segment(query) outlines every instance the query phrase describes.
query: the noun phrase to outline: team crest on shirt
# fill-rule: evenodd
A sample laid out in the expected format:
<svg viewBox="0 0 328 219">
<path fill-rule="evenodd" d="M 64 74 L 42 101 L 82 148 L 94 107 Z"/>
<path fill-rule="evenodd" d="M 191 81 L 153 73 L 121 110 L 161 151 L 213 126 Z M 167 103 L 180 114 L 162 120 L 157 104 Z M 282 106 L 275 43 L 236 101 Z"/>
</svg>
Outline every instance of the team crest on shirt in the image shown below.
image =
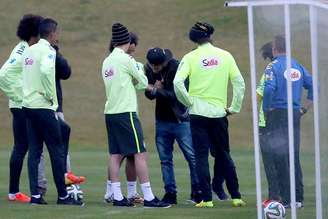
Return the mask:
<svg viewBox="0 0 328 219">
<path fill-rule="evenodd" d="M 114 75 L 114 70 L 111 68 L 107 69 L 106 69 L 104 73 L 105 78 L 111 79 Z"/>
<path fill-rule="evenodd" d="M 300 80 L 302 76 L 300 71 L 298 69 L 292 68 L 290 70 L 290 77 L 289 77 L 292 82 L 294 82 Z M 284 76 L 287 81 L 288 79 L 287 74 L 288 76 L 287 69 L 284 73 Z"/>
<path fill-rule="evenodd" d="M 209 57 L 201 59 L 201 63 L 200 63 L 203 68 L 205 68 L 209 69 L 217 67 L 220 63 L 219 64 L 219 59 L 216 57 Z"/>
</svg>

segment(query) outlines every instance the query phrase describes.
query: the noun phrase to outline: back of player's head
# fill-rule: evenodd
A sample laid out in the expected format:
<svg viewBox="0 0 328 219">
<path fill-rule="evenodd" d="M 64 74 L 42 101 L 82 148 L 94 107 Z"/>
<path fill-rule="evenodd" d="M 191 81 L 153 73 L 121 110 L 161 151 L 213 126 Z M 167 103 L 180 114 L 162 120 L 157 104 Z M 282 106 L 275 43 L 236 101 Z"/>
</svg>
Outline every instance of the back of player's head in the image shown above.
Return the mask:
<svg viewBox="0 0 328 219">
<path fill-rule="evenodd" d="M 139 39 L 136 33 L 132 32 L 128 33 L 130 34 L 130 44 L 134 44 L 136 47 L 138 45 Z"/>
<path fill-rule="evenodd" d="M 40 24 L 39 30 L 40 34 L 41 39 L 42 38 L 46 38 L 52 33 L 56 31 L 58 23 L 54 20 L 50 18 L 47 18 L 43 20 Z"/>
<path fill-rule="evenodd" d="M 207 42 L 211 42 L 211 36 L 214 32 L 214 27 L 210 24 L 203 22 L 197 22 L 191 29 L 189 33 L 189 39 L 194 42 L 198 44 L 202 44 Z"/>
<path fill-rule="evenodd" d="M 268 59 L 272 61 L 274 57 L 273 58 L 272 47 L 272 42 L 269 42 L 265 44 L 261 47 L 260 51 L 262 54 L 262 56 L 264 60 Z"/>
<path fill-rule="evenodd" d="M 16 33 L 17 37 L 18 37 L 22 40 L 23 40 L 27 42 L 32 38 L 30 37 L 38 37 L 39 35 L 39 26 L 43 19 L 44 18 L 38 15 L 28 14 L 27 14 L 23 16 L 18 25 Z"/>
<path fill-rule="evenodd" d="M 286 51 L 286 46 L 285 37 L 281 35 L 277 35 L 276 37 L 275 35 L 273 42 L 273 46 L 276 51 L 280 53 L 285 53 Z"/>
</svg>

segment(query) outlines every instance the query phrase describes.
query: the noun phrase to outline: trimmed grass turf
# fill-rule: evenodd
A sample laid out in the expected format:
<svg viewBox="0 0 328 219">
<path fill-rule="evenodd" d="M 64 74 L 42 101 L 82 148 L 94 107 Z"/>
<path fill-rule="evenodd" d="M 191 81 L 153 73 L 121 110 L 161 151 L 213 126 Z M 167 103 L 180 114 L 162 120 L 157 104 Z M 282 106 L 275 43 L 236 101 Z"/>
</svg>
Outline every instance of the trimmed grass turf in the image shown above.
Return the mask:
<svg viewBox="0 0 328 219">
<path fill-rule="evenodd" d="M 76 218 L 113 218 L 128 219 L 132 218 L 136 219 L 141 218 L 149 219 L 164 218 L 169 219 L 178 218 L 235 219 L 251 219 L 256 218 L 255 183 L 255 179 L 253 157 L 253 151 L 249 149 L 234 148 L 232 153 L 237 167 L 242 193 L 244 198 L 247 202 L 247 207 L 243 208 L 232 208 L 230 202 L 223 202 L 215 201 L 215 208 L 211 209 L 195 209 L 193 205 L 186 201 L 190 195 L 189 175 L 187 166 L 179 150 L 175 155 L 175 173 L 179 191 L 178 195 L 178 199 L 179 204 L 169 209 L 143 209 L 140 205 L 136 208 L 115 208 L 110 205 L 103 203 L 106 168 L 107 153 L 106 148 L 94 147 L 72 147 L 72 154 L 71 152 L 73 170 L 78 174 L 84 174 L 87 178 L 87 183 L 82 186 L 85 196 L 86 207 L 75 207 L 59 206 L 55 205 L 56 197 L 55 189 L 50 170 L 50 162 L 47 156 L 47 174 L 49 181 L 49 189 L 46 199 L 50 205 L 46 206 L 30 206 L 26 204 L 10 203 L 6 200 L 8 185 L 8 166 L 10 150 L 2 147 L 0 152 L 0 218 L 12 219 L 21 218 L 67 218 L 71 219 Z M 312 178 L 314 174 L 313 161 L 313 154 L 302 154 L 302 161 L 304 169 L 306 199 L 305 208 L 299 212 L 298 218 L 303 219 L 310 219 L 315 218 L 314 209 L 314 182 Z M 162 198 L 163 193 L 160 166 L 157 153 L 150 151 L 150 164 L 151 182 L 154 193 Z M 29 193 L 26 167 L 24 167 L 21 183 L 21 191 Z M 125 182 L 122 187 L 125 191 Z M 263 185 L 265 185 L 265 181 L 263 177 Z M 266 187 L 262 189 L 266 192 Z"/>
</svg>

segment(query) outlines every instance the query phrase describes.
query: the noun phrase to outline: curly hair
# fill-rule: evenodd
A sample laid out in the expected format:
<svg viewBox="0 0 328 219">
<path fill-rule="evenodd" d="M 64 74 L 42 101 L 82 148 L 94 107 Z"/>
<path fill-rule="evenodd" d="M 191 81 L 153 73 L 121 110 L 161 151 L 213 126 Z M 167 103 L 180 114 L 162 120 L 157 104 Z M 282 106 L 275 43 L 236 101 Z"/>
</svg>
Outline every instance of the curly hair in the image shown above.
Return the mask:
<svg viewBox="0 0 328 219">
<path fill-rule="evenodd" d="M 28 42 L 31 38 L 32 37 L 37 37 L 39 34 L 39 26 L 43 18 L 42 16 L 30 14 L 25 14 L 21 19 L 18 25 L 16 34 L 19 39 L 20 37 L 20 39 Z"/>
</svg>

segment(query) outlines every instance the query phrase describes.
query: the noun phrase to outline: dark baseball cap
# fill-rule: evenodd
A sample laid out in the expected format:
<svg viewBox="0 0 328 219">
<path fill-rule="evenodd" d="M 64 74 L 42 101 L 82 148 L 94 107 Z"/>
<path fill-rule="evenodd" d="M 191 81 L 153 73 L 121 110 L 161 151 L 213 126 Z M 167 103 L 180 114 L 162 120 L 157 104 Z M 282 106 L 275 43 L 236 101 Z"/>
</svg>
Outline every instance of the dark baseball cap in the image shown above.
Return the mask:
<svg viewBox="0 0 328 219">
<path fill-rule="evenodd" d="M 172 59 L 172 52 L 168 49 L 163 49 L 156 47 L 148 50 L 147 55 L 146 57 L 149 63 L 154 65 L 158 65 L 162 64 L 167 61 L 171 59 Z"/>
</svg>

